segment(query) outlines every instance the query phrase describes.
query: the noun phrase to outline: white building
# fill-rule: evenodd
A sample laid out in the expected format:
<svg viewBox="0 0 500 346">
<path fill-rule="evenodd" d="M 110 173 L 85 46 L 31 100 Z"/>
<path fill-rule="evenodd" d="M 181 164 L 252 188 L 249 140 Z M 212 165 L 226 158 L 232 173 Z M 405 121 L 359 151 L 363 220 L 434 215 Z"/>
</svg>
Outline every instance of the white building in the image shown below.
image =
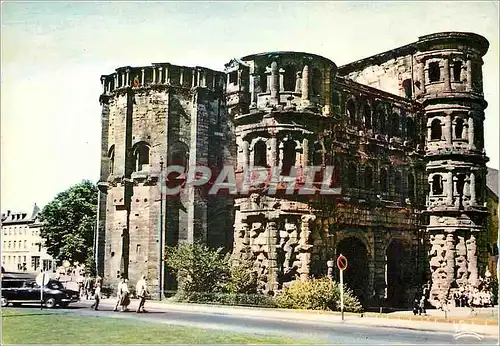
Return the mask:
<svg viewBox="0 0 500 346">
<path fill-rule="evenodd" d="M 31 214 L 25 213 L 11 213 L 10 209 L 7 213 L 2 213 L 1 222 L 2 267 L 8 272 L 29 272 L 34 273 L 42 270 L 47 271 L 51 271 L 56 268 L 54 261 L 43 246 L 43 240 L 40 235 L 42 224 L 39 218 L 40 212 L 40 208 L 35 204 Z"/>
</svg>

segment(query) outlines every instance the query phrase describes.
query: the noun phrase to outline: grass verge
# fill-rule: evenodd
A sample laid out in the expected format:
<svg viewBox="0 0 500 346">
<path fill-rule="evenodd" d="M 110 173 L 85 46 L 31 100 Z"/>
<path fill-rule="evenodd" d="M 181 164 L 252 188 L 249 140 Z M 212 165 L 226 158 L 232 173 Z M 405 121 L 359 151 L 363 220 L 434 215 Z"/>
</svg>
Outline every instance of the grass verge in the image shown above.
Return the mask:
<svg viewBox="0 0 500 346">
<path fill-rule="evenodd" d="M 2 310 L 2 344 L 306 344 L 317 343 L 318 340 L 291 339 L 285 337 L 238 333 L 177 326 L 147 321 L 111 318 L 102 316 L 79 316 L 55 310 L 45 311 L 26 309 L 7 308 Z"/>
</svg>

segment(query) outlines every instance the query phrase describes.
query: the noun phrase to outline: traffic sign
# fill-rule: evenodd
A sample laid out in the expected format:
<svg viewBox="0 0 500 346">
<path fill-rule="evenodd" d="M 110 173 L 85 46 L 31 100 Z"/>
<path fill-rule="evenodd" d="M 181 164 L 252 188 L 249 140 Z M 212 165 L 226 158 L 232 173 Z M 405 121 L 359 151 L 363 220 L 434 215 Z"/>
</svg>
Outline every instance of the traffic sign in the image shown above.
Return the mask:
<svg viewBox="0 0 500 346">
<path fill-rule="evenodd" d="M 347 263 L 347 258 L 341 254 L 340 254 L 338 258 L 337 259 L 337 265 L 339 269 L 339 270 L 343 271 L 347 268 L 348 262 Z"/>
<path fill-rule="evenodd" d="M 35 280 L 37 284 L 41 287 L 45 286 L 49 282 L 50 278 L 51 277 L 44 272 L 43 272 L 38 275 L 37 276 Z"/>
</svg>

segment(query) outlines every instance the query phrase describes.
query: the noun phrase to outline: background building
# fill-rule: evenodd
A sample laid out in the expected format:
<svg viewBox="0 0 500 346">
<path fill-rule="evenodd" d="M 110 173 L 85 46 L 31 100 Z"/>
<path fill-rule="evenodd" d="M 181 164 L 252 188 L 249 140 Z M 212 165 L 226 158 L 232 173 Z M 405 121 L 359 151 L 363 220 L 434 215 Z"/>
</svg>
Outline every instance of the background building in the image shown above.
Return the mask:
<svg viewBox="0 0 500 346">
<path fill-rule="evenodd" d="M 102 77 L 102 137 L 98 240 L 98 264 L 106 280 L 115 282 L 122 273 L 135 281 L 143 272 L 160 288 L 164 277 L 159 257 L 163 246 L 201 239 L 211 245 L 224 247 L 237 258 L 253 261 L 258 277 L 260 291 L 273 294 L 288 281 L 327 273 L 326 262 L 342 252 L 349 260 L 345 281 L 365 305 L 374 304 L 384 297 L 389 305 L 409 305 L 427 281 L 432 281 L 430 300 L 436 306 L 453 285 L 476 285 L 487 264 L 486 156 L 484 150 L 484 109 L 488 106 L 483 97 L 481 64 L 490 44 L 484 37 L 470 33 L 449 32 L 422 36 L 416 42 L 339 67 L 331 60 L 314 54 L 294 52 L 268 52 L 231 60 L 223 73 L 198 67 L 177 66 L 166 63 L 142 67 L 124 67 Z M 165 167 L 174 164 L 189 167 L 206 164 L 216 173 L 229 164 L 239 173 L 255 167 L 276 168 L 285 176 L 294 168 L 302 175 L 305 166 L 334 166 L 333 186 L 341 188 L 341 194 L 330 198 L 312 198 L 278 192 L 272 196 L 266 193 L 267 185 L 236 196 L 210 196 L 203 187 L 187 187 L 179 196 L 164 198 L 160 193 L 158 178 Z M 176 178 L 182 182 L 187 176 L 180 175 Z"/>
<path fill-rule="evenodd" d="M 39 215 L 40 211 L 39 207 L 35 204 L 33 210 L 30 214 L 26 213 L 11 213 L 10 209 L 7 213 L 2 213 L 1 237 L 2 241 L 2 264 L 5 270 L 9 272 L 24 272 L 33 273 L 41 271 L 51 271 L 55 269 L 54 262 L 51 256 L 47 254 L 46 250 L 43 245 L 43 241 L 40 235 L 40 230 L 43 224 L 39 221 Z"/>
</svg>

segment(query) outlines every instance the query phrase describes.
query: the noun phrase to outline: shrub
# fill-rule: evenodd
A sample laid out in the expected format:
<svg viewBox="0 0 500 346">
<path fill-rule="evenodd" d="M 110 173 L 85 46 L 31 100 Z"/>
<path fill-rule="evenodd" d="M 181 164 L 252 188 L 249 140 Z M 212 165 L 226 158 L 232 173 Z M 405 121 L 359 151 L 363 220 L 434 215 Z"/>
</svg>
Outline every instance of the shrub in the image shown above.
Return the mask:
<svg viewBox="0 0 500 346">
<path fill-rule="evenodd" d="M 289 286 L 284 288 L 283 290 L 276 298 L 278 306 L 282 308 L 318 310 L 329 310 L 340 311 L 340 291 L 339 284 L 327 278 L 322 278 L 318 279 L 311 279 L 307 281 L 295 281 Z M 344 289 L 344 311 L 349 312 L 362 312 L 363 308 L 350 289 Z"/>
<path fill-rule="evenodd" d="M 276 301 L 272 297 L 261 294 L 245 294 L 223 293 L 187 292 L 179 291 L 176 295 L 171 298 L 172 301 L 188 303 L 214 304 L 229 305 L 248 306 L 271 307 L 277 307 Z"/>
<path fill-rule="evenodd" d="M 235 261 L 229 270 L 229 279 L 226 286 L 224 291 L 231 294 L 257 294 L 257 276 L 253 269 L 253 264 L 249 261 Z"/>
<path fill-rule="evenodd" d="M 221 253 L 222 249 L 211 249 L 204 244 L 200 243 L 194 243 L 192 244 L 182 244 L 178 246 L 166 248 L 165 262 L 168 269 L 177 279 L 179 283 L 179 289 L 184 292 L 218 292 L 222 291 L 228 280 L 229 272 L 229 255 L 225 256 Z"/>
</svg>

